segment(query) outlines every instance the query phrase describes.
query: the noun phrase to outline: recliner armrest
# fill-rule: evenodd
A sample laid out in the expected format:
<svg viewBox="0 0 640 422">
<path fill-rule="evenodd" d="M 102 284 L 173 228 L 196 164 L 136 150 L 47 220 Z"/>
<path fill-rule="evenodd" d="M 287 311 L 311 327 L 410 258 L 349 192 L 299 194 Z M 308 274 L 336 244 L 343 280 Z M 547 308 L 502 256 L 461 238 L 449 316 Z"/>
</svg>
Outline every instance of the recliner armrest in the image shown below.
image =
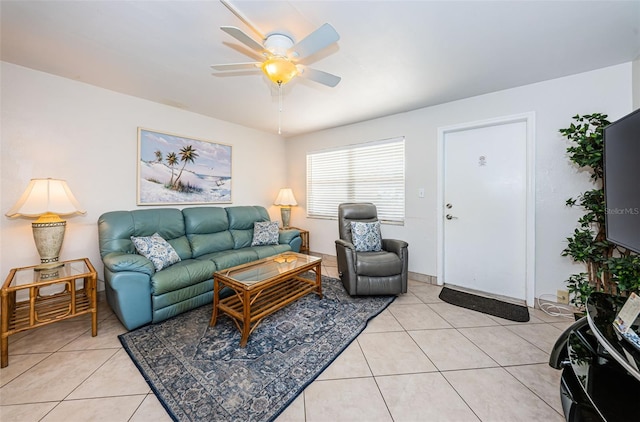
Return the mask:
<svg viewBox="0 0 640 422">
<path fill-rule="evenodd" d="M 396 253 L 397 255 L 401 255 L 401 250 L 407 248 L 408 244 L 406 241 L 394 239 L 382 239 L 382 249 L 387 251 Z"/>
<path fill-rule="evenodd" d="M 335 240 L 336 245 L 338 245 L 346 248 L 355 251 L 355 246 L 351 243 L 341 239 L 336 239 L 338 240 Z"/>
</svg>

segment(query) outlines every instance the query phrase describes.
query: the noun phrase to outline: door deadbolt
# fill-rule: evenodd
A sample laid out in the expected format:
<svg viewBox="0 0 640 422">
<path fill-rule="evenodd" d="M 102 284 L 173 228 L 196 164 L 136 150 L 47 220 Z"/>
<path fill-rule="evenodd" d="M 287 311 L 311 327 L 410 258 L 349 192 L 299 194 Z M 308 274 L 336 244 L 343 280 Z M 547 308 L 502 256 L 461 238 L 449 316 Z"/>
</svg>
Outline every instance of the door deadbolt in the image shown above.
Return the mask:
<svg viewBox="0 0 640 422">
<path fill-rule="evenodd" d="M 446 206 L 447 209 L 451 209 L 452 208 L 452 204 L 451 203 L 447 203 Z"/>
</svg>

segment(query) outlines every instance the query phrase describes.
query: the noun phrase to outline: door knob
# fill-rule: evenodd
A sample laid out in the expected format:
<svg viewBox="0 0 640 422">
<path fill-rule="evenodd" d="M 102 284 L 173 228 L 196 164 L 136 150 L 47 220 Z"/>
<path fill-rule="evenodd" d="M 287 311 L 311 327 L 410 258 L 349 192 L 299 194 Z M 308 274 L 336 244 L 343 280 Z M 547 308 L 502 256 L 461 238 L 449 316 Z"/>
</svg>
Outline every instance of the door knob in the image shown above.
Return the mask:
<svg viewBox="0 0 640 422">
<path fill-rule="evenodd" d="M 446 217 L 446 219 L 450 220 L 459 218 L 451 215 L 452 214 L 447 214 Z"/>
</svg>

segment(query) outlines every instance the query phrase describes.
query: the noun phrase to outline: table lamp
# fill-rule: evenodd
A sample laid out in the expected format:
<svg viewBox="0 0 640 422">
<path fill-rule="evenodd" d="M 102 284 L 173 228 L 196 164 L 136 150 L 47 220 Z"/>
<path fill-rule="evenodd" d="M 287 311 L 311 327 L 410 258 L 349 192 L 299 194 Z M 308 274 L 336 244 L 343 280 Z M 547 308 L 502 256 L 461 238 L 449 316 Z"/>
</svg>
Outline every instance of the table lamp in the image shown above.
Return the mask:
<svg viewBox="0 0 640 422">
<path fill-rule="evenodd" d="M 296 206 L 297 202 L 294 196 L 291 188 L 281 188 L 279 193 L 273 205 L 281 206 L 281 216 L 284 230 L 285 229 L 289 228 L 290 217 L 291 211 L 291 206 Z"/>
<path fill-rule="evenodd" d="M 17 203 L 4 215 L 8 217 L 40 217 L 32 223 L 33 237 L 42 263 L 34 268 L 39 271 L 56 268 L 63 265 L 59 262 L 59 254 L 62 244 L 67 222 L 61 219 L 59 215 L 83 214 L 87 212 L 82 209 L 64 180 L 48 178 L 44 179 L 32 179 Z"/>
</svg>

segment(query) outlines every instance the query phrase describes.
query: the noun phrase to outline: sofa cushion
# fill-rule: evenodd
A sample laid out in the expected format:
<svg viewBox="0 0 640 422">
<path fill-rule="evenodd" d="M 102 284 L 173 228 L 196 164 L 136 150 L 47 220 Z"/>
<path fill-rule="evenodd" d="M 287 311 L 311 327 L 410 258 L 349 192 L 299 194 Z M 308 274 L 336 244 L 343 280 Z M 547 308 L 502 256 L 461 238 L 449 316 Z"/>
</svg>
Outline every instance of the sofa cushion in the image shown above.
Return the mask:
<svg viewBox="0 0 640 422">
<path fill-rule="evenodd" d="M 185 235 L 184 219 L 181 210 L 169 208 L 154 209 L 127 211 L 118 211 L 108 212 L 101 215 L 98 222 L 99 233 L 100 253 L 102 257 L 111 252 L 135 253 L 136 251 L 130 237 L 150 236 L 156 232 L 164 239 L 169 241 L 182 259 L 192 258 L 190 248 L 182 248 L 186 243 L 180 245 L 173 243 L 173 239 L 179 239 Z"/>
<path fill-rule="evenodd" d="M 222 251 L 205 255 L 199 257 L 198 260 L 210 260 L 214 262 L 218 270 L 221 270 L 253 261 L 258 259 L 258 253 L 252 248 L 243 248 L 245 249 Z"/>
<path fill-rule="evenodd" d="M 166 239 L 169 244 L 173 247 L 178 255 L 182 259 L 188 259 L 192 258 L 192 251 L 190 243 L 185 235 L 174 239 Z"/>
<path fill-rule="evenodd" d="M 291 248 L 289 244 L 279 244 L 277 245 L 273 245 L 257 246 L 251 247 L 251 250 L 255 251 L 260 259 L 271 256 L 279 254 L 284 252 L 291 251 Z"/>
<path fill-rule="evenodd" d="M 279 240 L 279 223 L 275 221 L 274 222 L 268 221 L 270 222 L 255 222 L 254 224 L 253 237 L 251 245 L 252 246 L 277 245 Z"/>
<path fill-rule="evenodd" d="M 131 236 L 131 239 L 138 253 L 151 261 L 154 265 L 157 272 L 181 260 L 174 248 L 156 232 L 151 236 L 143 236 L 141 237 Z"/>
<path fill-rule="evenodd" d="M 229 223 L 225 209 L 220 207 L 196 207 L 192 208 L 186 208 L 182 210 L 184 216 L 185 228 L 185 232 L 187 235 L 194 234 L 204 234 L 221 232 L 229 229 Z"/>
<path fill-rule="evenodd" d="M 234 247 L 234 242 L 230 232 L 228 231 L 229 225 L 227 214 L 224 208 L 216 207 L 199 207 L 195 208 L 186 208 L 182 210 L 184 217 L 186 234 L 189 240 L 194 259 L 206 254 L 235 248 Z"/>
<path fill-rule="evenodd" d="M 226 210 L 229 221 L 229 229 L 233 230 L 242 229 L 253 229 L 253 223 L 257 221 L 270 221 L 269 215 L 264 207 L 260 206 L 235 206 L 231 207 L 227 207 Z"/>
<path fill-rule="evenodd" d="M 270 221 L 269 215 L 264 207 L 258 206 L 235 206 L 226 208 L 229 222 L 229 228 L 234 241 L 234 249 L 238 249 L 250 247 L 253 239 L 253 230 L 255 222 L 265 222 Z"/>
<path fill-rule="evenodd" d="M 182 213 L 179 209 L 165 208 L 157 208 L 159 209 L 139 210 L 130 211 L 133 218 L 133 231 L 132 236 L 149 236 L 157 232 L 163 239 L 174 239 L 185 235 L 185 230 L 184 219 Z"/>
<path fill-rule="evenodd" d="M 211 253 L 233 249 L 234 247 L 234 241 L 230 231 L 222 231 L 224 232 L 205 234 L 193 234 L 189 236 L 194 258 L 198 258 L 204 255 Z"/>
<path fill-rule="evenodd" d="M 177 263 L 161 271 L 157 272 L 151 277 L 152 291 L 152 295 L 159 295 L 193 285 L 212 278 L 217 268 L 215 263 L 209 260 L 189 259 Z"/>
<path fill-rule="evenodd" d="M 378 221 L 372 222 L 367 222 L 351 221 L 351 232 L 353 244 L 357 252 L 381 251 L 382 247 L 380 224 Z"/>
</svg>

